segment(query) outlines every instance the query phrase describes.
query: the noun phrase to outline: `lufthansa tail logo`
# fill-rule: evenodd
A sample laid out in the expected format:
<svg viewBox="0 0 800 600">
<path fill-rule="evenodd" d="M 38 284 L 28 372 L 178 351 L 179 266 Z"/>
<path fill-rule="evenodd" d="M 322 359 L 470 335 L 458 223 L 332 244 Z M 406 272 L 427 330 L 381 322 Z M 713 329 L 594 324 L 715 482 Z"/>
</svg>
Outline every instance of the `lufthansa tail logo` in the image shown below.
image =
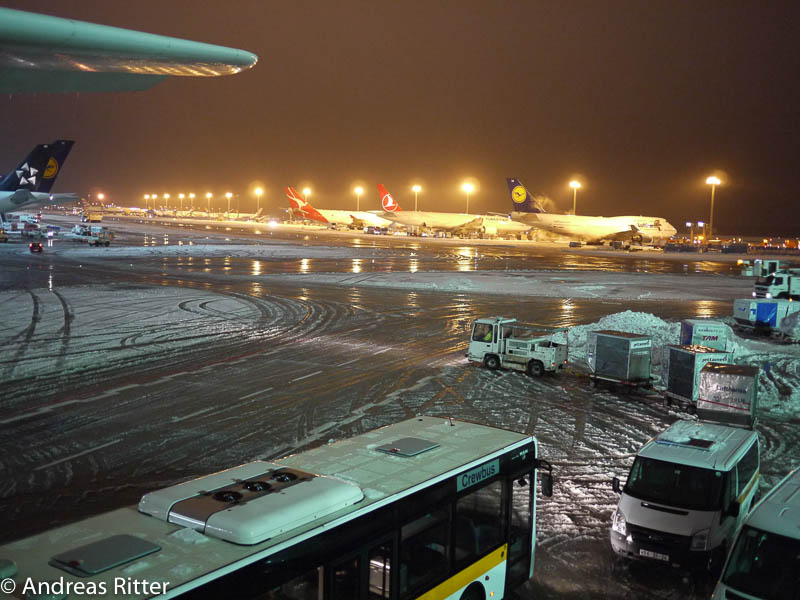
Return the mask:
<svg viewBox="0 0 800 600">
<path fill-rule="evenodd" d="M 56 176 L 58 172 L 59 168 L 58 162 L 51 156 L 46 166 L 45 171 L 43 177 L 45 179 L 50 179 Z"/>
<path fill-rule="evenodd" d="M 527 197 L 527 191 L 523 186 L 519 185 L 514 187 L 511 193 L 513 202 L 517 204 L 521 204 L 524 203 Z"/>
<path fill-rule="evenodd" d="M 386 194 L 382 199 L 382 206 L 385 211 L 392 212 L 396 211 L 398 206 L 395 202 L 390 194 Z"/>
</svg>

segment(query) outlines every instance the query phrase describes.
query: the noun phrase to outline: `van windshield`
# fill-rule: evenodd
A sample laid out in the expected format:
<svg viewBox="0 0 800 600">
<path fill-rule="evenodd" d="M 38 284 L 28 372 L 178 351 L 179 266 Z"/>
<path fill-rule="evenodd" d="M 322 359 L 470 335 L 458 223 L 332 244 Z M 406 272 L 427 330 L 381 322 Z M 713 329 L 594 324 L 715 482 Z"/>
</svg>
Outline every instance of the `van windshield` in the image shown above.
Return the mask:
<svg viewBox="0 0 800 600">
<path fill-rule="evenodd" d="M 790 538 L 745 526 L 738 537 L 722 579 L 724 584 L 736 590 L 768 600 L 796 600 L 800 595 L 800 540 Z"/>
<path fill-rule="evenodd" d="M 723 488 L 724 476 L 723 472 L 641 457 L 636 458 L 625 486 L 625 493 L 638 499 L 690 510 L 719 510 L 722 504 L 721 499 Z"/>
</svg>

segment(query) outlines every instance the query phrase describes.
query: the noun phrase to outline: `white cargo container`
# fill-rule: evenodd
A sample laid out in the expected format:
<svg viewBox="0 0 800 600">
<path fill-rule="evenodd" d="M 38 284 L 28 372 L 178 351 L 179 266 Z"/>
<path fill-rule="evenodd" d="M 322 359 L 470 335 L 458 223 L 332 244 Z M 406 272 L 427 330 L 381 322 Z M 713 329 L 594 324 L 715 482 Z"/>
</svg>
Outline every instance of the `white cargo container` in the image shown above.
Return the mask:
<svg viewBox="0 0 800 600">
<path fill-rule="evenodd" d="M 703 346 L 695 345 L 669 345 L 664 347 L 664 356 L 662 362 L 662 384 L 665 388 L 664 395 L 669 399 L 673 399 L 692 408 L 696 406 L 700 371 L 708 362 L 730 363 L 730 353 Z"/>
<path fill-rule="evenodd" d="M 720 350 L 726 350 L 728 326 L 720 321 L 707 319 L 686 319 L 681 321 L 680 345 L 700 345 Z"/>
<path fill-rule="evenodd" d="M 697 399 L 697 413 L 700 418 L 752 427 L 755 421 L 757 408 L 758 367 L 709 362 L 700 370 Z"/>
</svg>

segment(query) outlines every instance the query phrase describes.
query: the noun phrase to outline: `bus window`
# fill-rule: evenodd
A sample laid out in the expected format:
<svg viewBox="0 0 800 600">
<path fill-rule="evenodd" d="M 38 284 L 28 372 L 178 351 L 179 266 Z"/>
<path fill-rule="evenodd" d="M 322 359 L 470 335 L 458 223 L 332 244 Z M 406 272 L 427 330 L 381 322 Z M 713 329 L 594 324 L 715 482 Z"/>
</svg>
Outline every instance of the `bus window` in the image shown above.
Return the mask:
<svg viewBox="0 0 800 600">
<path fill-rule="evenodd" d="M 455 550 L 456 563 L 473 562 L 498 546 L 503 538 L 502 517 L 502 482 L 498 480 L 492 483 L 461 497 L 456 503 Z"/>
<path fill-rule="evenodd" d="M 360 579 L 359 566 L 359 557 L 352 558 L 332 566 L 331 571 L 332 572 L 331 595 L 332 600 L 352 600 L 359 597 L 359 583 Z"/>
<path fill-rule="evenodd" d="M 392 547 L 390 541 L 370 550 L 369 557 L 369 600 L 381 600 L 390 598 L 390 584 Z"/>
<path fill-rule="evenodd" d="M 401 541 L 400 590 L 402 597 L 408 597 L 408 592 L 413 590 L 422 588 L 425 584 L 444 577 L 448 570 L 448 551 L 447 542 L 449 529 L 448 518 L 449 509 L 439 509 L 420 518 L 402 527 Z"/>
</svg>

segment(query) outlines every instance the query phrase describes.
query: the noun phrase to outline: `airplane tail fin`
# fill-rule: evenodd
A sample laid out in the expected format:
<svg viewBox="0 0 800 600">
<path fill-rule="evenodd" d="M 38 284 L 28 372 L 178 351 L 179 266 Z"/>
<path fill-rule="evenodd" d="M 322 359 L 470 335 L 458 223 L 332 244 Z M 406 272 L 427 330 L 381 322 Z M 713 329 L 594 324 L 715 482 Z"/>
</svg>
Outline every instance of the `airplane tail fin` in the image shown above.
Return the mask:
<svg viewBox="0 0 800 600">
<path fill-rule="evenodd" d="M 290 203 L 290 211 L 293 213 L 298 213 L 305 218 L 322 222 L 327 223 L 327 219 L 305 200 L 294 188 L 290 186 L 286 188 L 286 196 Z"/>
<path fill-rule="evenodd" d="M 46 164 L 51 152 L 49 144 L 40 144 L 35 147 L 21 163 L 0 182 L 0 191 L 9 191 L 24 190 L 35 191 L 40 182 L 45 169 Z"/>
<path fill-rule="evenodd" d="M 402 210 L 393 197 L 388 191 L 384 185 L 378 183 L 377 187 L 381 201 L 381 205 L 384 211 L 389 212 L 397 212 Z"/>
<path fill-rule="evenodd" d="M 50 153 L 37 191 L 46 193 L 50 192 L 63 165 L 74 144 L 74 140 L 58 140 L 50 145 Z"/>
<path fill-rule="evenodd" d="M 515 178 L 507 178 L 507 183 L 511 197 L 512 203 L 513 211 L 517 212 L 532 213 L 545 213 L 546 211 L 538 201 L 532 196 L 521 182 Z"/>
</svg>

